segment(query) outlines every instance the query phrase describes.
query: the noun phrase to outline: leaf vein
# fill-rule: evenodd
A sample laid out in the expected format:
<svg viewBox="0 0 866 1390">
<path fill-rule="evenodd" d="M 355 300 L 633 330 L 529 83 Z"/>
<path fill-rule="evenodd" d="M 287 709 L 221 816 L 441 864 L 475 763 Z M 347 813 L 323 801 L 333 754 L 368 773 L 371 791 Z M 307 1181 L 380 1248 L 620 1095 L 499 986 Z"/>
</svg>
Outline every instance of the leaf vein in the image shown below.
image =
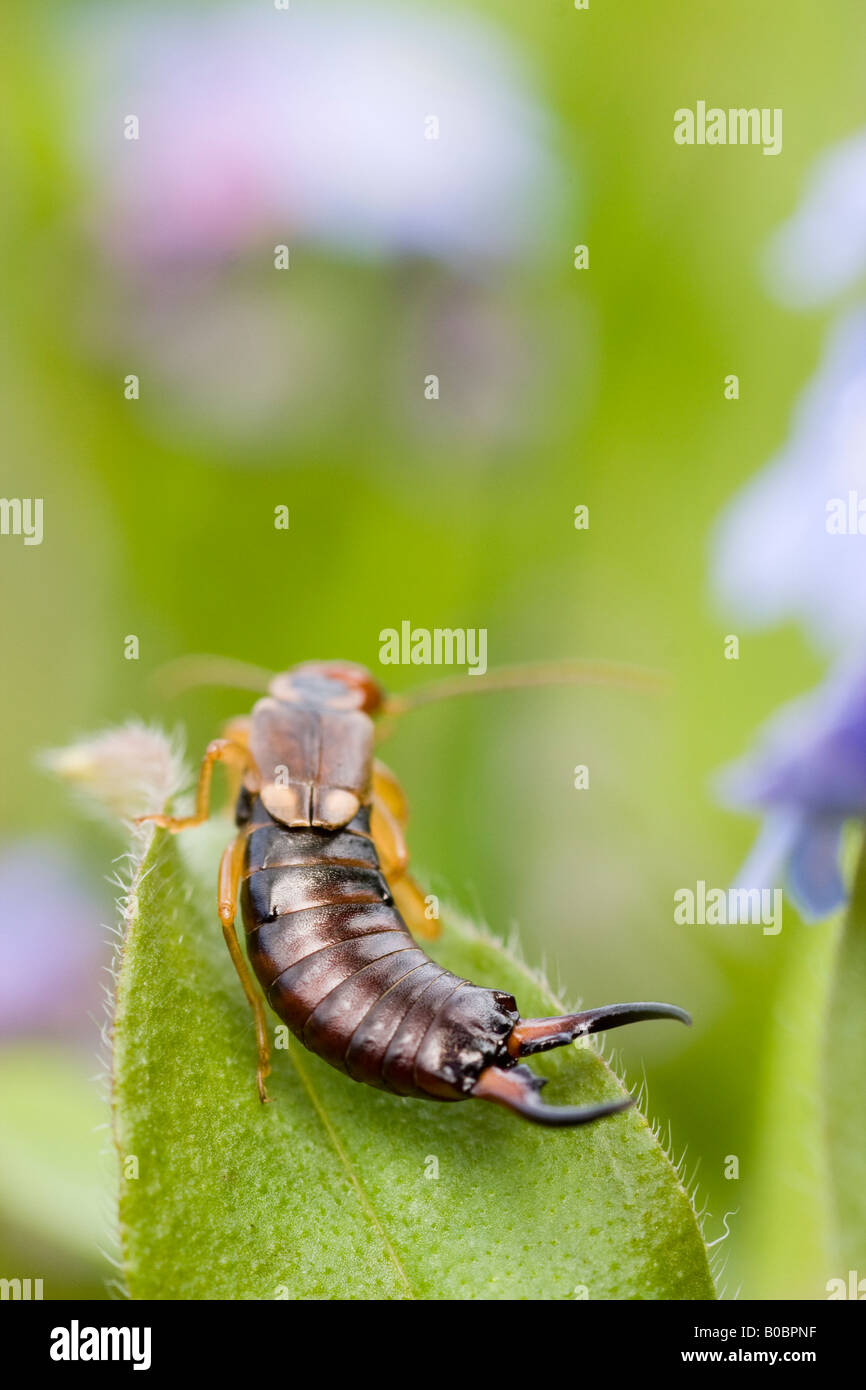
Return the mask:
<svg viewBox="0 0 866 1390">
<path fill-rule="evenodd" d="M 415 1296 L 406 1273 L 363 1184 L 341 1142 L 334 1125 L 316 1092 L 309 1074 L 299 1058 L 296 1045 L 292 1044 L 290 1051 L 293 1064 L 357 1195 L 363 1209 L 377 1230 L 409 1298 L 414 1300 Z"/>
</svg>

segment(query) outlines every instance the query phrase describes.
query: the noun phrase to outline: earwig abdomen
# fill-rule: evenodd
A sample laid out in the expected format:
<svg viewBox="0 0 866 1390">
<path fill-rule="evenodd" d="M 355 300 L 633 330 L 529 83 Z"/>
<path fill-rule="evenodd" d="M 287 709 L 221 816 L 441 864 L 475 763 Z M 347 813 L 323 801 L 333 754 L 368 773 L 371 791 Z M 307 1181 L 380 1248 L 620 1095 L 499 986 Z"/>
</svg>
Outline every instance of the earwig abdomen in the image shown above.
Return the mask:
<svg viewBox="0 0 866 1390">
<path fill-rule="evenodd" d="M 259 799 L 242 794 L 238 808 L 238 825 L 249 830 L 241 902 L 250 962 L 273 1010 L 308 1049 L 359 1081 L 403 1095 L 455 1101 L 468 1096 L 485 1066 L 513 1065 L 505 1047 L 518 1016 L 514 999 L 504 993 L 475 986 L 433 963 L 412 938 L 393 902 L 369 830 L 369 810 L 363 807 L 347 826 L 335 831 L 288 827 L 275 821 Z"/>
</svg>

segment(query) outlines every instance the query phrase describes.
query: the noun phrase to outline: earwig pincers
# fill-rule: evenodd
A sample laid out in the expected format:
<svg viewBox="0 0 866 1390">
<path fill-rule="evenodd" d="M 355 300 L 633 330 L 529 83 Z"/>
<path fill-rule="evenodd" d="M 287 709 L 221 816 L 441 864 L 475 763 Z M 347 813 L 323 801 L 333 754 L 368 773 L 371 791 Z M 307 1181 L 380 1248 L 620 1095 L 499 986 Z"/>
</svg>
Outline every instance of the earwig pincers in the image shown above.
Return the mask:
<svg viewBox="0 0 866 1390">
<path fill-rule="evenodd" d="M 438 1101 L 489 1100 L 543 1126 L 578 1126 L 627 1109 L 632 1097 L 585 1107 L 550 1107 L 539 1098 L 543 1081 L 519 1060 L 599 1031 L 657 1017 L 692 1022 L 684 1009 L 661 1003 L 617 1004 L 557 1017 L 522 1019 L 514 997 L 500 990 L 479 987 L 436 965 L 417 942 L 438 935 L 438 923 L 428 920 L 425 895 L 408 873 L 405 795 L 393 774 L 374 755 L 374 717 L 399 714 L 412 706 L 412 697 L 389 701 L 367 670 L 350 662 L 306 662 L 275 676 L 248 718 L 235 720 L 208 746 L 201 766 L 194 814 L 184 817 L 156 814 L 139 818 L 176 832 L 203 822 L 209 814 L 211 777 L 216 762 L 230 764 L 240 781 L 235 812 L 237 834 L 220 861 L 218 911 L 229 951 L 255 1020 L 258 1048 L 258 1091 L 266 1102 L 265 1079 L 271 1069 L 264 999 L 304 1046 L 353 1079 L 396 1094 Z M 512 672 L 470 684 L 476 688 L 509 688 L 516 683 Z M 234 927 L 239 900 L 246 932 L 247 966 Z"/>
</svg>

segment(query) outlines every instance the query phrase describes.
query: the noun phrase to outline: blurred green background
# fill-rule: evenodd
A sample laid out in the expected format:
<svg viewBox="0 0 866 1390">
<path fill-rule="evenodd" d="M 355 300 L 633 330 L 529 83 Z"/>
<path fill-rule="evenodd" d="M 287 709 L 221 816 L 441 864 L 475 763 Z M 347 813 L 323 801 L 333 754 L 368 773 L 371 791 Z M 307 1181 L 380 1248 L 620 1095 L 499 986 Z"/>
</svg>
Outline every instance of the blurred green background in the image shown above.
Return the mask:
<svg viewBox="0 0 866 1390">
<path fill-rule="evenodd" d="M 694 1011 L 693 1032 L 643 1026 L 613 1039 L 631 1082 L 648 1076 L 650 1112 L 697 1173 L 711 1240 L 729 1211 L 727 1295 L 820 1298 L 830 1276 L 821 1246 L 820 1176 L 810 1124 L 810 1035 L 794 1017 L 831 928 L 802 926 L 786 903 L 783 933 L 673 925 L 675 888 L 730 882 L 755 828 L 713 804 L 709 776 L 744 748 L 762 717 L 817 678 L 820 667 L 793 630 L 742 639 L 738 663 L 722 658 L 729 622 L 712 608 L 706 585 L 708 534 L 722 504 L 783 440 L 793 399 L 817 362 L 824 320 L 774 307 L 761 289 L 756 262 L 768 234 L 792 209 L 813 156 L 862 124 L 865 12 L 859 3 L 731 2 L 719 13 L 666 0 L 575 10 L 569 0 L 530 6 L 509 0 L 435 9 L 486 16 L 521 53 L 538 99 L 553 115 L 561 201 L 534 257 L 490 272 L 482 293 L 516 328 L 519 367 L 506 427 L 492 429 L 449 409 L 449 348 L 424 341 L 424 309 L 460 292 L 435 264 L 356 263 L 312 246 L 275 280 L 267 233 L 260 258 L 225 267 L 222 284 L 281 299 L 286 322 L 327 323 L 344 356 L 318 383 L 320 411 L 309 418 L 303 391 L 273 428 L 209 430 L 159 398 L 133 340 L 99 331 L 104 307 L 123 303 L 124 290 L 85 230 L 74 124 L 86 96 L 61 42 L 75 4 L 58 11 L 10 0 L 6 14 L 5 214 L 4 495 L 44 497 L 45 542 L 0 541 L 4 626 L 2 829 L 5 849 L 65 847 L 106 923 L 114 917 L 107 877 L 123 841 L 80 817 L 65 791 L 35 768 L 36 753 L 135 715 L 183 728 L 192 758 L 249 697 L 211 689 L 160 702 L 148 682 L 162 662 L 193 651 L 217 652 L 277 669 L 310 657 L 350 657 L 405 690 L 431 672 L 377 666 L 382 627 L 487 627 L 490 663 L 600 656 L 669 672 L 672 694 L 553 689 L 454 702 L 406 717 L 385 753 L 412 800 L 411 847 L 418 878 L 502 934 L 517 930 L 525 955 L 587 1004 L 634 998 L 667 998 Z M 88 1024 L 77 1039 L 41 1037 L 38 1000 L 31 1029 L 19 1029 L 0 1053 L 2 1272 L 46 1277 L 46 1295 L 104 1296 L 111 1217 L 111 1172 L 96 1065 L 97 1028 Z M 751 148 L 679 148 L 672 140 L 673 110 L 697 101 L 784 108 L 784 153 L 772 159 Z M 442 375 L 441 416 L 425 415 L 421 381 L 428 370 Z M 123 376 L 142 372 L 142 400 L 124 401 Z M 573 269 L 574 244 L 589 244 L 590 269 Z M 573 790 L 576 763 L 590 766 L 590 790 Z M 590 506 L 590 530 L 573 529 L 576 504 Z M 276 505 L 290 506 L 290 531 L 273 529 Z M 724 377 L 739 374 L 740 400 L 724 400 Z M 139 636 L 140 660 L 124 660 L 125 635 Z M 727 1155 L 739 1157 L 739 1180 L 724 1178 Z M 287 392 L 301 366 L 286 358 Z"/>
</svg>

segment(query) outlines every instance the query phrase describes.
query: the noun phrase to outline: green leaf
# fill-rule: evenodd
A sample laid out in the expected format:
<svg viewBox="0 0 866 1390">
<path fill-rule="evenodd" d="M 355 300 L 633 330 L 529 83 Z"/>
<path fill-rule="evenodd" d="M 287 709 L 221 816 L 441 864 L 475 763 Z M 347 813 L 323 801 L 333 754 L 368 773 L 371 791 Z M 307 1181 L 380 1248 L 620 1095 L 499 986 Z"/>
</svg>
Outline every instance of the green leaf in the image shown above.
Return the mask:
<svg viewBox="0 0 866 1390">
<path fill-rule="evenodd" d="M 126 1279 L 132 1297 L 199 1299 L 345 1298 L 708 1299 L 715 1297 L 705 1247 L 688 1197 L 645 1118 L 636 1110 L 579 1130 L 543 1130 L 480 1101 L 447 1105 L 397 1098 L 350 1081 L 291 1040 L 288 1050 L 276 1051 L 269 1086 L 275 1103 L 262 1107 L 256 1097 L 252 1021 L 223 944 L 215 909 L 215 866 L 228 830 L 211 825 L 175 840 L 158 831 L 135 879 L 119 977 L 114 1043 L 114 1123 L 121 1162 L 120 1225 Z M 513 990 L 526 1014 L 558 1012 L 558 1001 L 500 946 L 453 919 L 432 951 L 444 965 L 481 983 Z M 595 1050 L 574 1046 L 532 1063 L 552 1079 L 550 1093 L 557 1103 L 592 1102 L 622 1094 L 620 1084 Z"/>
<path fill-rule="evenodd" d="M 792 910 L 783 935 L 772 940 L 781 952 L 778 987 L 767 1003 L 769 1014 L 766 1042 L 755 1047 L 758 1100 L 756 1153 L 745 1157 L 743 1173 L 730 1205 L 741 1210 L 737 1228 L 740 1272 L 746 1276 L 742 1294 L 748 1298 L 801 1300 L 827 1297 L 829 1216 L 826 1148 L 822 1140 L 824 1117 L 822 1034 L 827 1010 L 833 958 L 840 925 L 839 919 L 810 926 L 797 921 Z"/>
<path fill-rule="evenodd" d="M 847 1280 L 849 1270 L 858 1270 L 861 1276 L 866 1275 L 866 1185 L 863 1180 L 864 1152 L 866 1145 L 866 841 L 860 853 L 849 910 L 838 942 L 824 1038 L 825 1130 L 829 1177 L 831 1223 L 830 1258 L 835 1262 L 832 1275 Z"/>
<path fill-rule="evenodd" d="M 866 1129 L 866 841 L 862 842 L 848 912 L 811 926 L 794 921 L 785 933 L 787 957 L 772 1008 L 770 1030 L 762 1066 L 759 1138 L 743 1239 L 745 1265 L 750 1271 L 748 1295 L 756 1298 L 826 1299 L 830 1279 L 843 1279 L 847 1290 L 849 1270 L 866 1271 L 866 1196 L 862 1180 Z"/>
</svg>

